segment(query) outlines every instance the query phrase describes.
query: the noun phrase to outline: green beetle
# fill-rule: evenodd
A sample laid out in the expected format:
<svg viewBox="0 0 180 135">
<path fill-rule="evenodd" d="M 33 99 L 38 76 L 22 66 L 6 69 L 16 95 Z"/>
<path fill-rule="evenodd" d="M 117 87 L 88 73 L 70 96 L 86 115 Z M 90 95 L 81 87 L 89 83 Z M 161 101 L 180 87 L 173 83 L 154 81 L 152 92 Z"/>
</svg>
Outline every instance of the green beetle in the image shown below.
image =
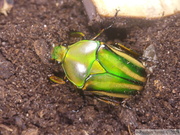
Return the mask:
<svg viewBox="0 0 180 135">
<path fill-rule="evenodd" d="M 54 47 L 52 54 L 52 59 L 53 59 L 61 63 L 62 66 L 65 73 L 66 78 L 71 82 L 79 89 L 92 92 L 96 95 L 111 97 L 118 98 L 127 98 L 135 92 L 143 89 L 143 85 L 146 79 L 145 67 L 137 60 L 131 56 L 127 54 L 118 48 L 111 45 L 107 45 L 103 42 L 92 40 L 81 40 L 71 45 L 67 46 L 62 45 Z M 51 76 L 50 79 L 55 82 L 62 84 L 66 82 L 54 76 Z"/>
</svg>

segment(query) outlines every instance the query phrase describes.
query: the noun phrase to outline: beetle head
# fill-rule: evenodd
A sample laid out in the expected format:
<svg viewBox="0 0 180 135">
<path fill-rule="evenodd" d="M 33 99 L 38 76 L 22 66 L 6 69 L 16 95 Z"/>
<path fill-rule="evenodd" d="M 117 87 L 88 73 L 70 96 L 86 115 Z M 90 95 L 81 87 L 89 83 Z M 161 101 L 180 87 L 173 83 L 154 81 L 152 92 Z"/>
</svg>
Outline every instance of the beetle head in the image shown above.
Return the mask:
<svg viewBox="0 0 180 135">
<path fill-rule="evenodd" d="M 67 48 L 64 46 L 60 46 L 62 45 L 58 46 L 57 46 L 53 48 L 51 56 L 52 58 L 53 59 L 59 62 L 62 62 L 64 59 L 65 55 L 67 51 Z"/>
</svg>

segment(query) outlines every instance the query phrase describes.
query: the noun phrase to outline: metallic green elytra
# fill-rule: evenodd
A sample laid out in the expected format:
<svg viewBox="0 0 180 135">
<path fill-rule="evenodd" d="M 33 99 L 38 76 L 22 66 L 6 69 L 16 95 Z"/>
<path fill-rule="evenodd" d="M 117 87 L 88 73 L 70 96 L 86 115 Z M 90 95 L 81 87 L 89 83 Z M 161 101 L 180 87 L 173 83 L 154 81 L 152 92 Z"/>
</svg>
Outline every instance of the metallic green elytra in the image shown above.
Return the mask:
<svg viewBox="0 0 180 135">
<path fill-rule="evenodd" d="M 62 46 L 62 45 L 54 47 L 52 54 L 52 59 L 54 59 L 61 63 L 67 79 L 80 89 L 92 92 L 98 95 L 120 98 L 127 98 L 135 92 L 143 89 L 143 85 L 146 79 L 145 67 L 137 60 L 131 56 L 125 53 L 119 49 L 111 45 L 107 45 L 102 42 L 98 41 L 90 40 L 82 40 L 80 41 L 68 46 Z"/>
</svg>

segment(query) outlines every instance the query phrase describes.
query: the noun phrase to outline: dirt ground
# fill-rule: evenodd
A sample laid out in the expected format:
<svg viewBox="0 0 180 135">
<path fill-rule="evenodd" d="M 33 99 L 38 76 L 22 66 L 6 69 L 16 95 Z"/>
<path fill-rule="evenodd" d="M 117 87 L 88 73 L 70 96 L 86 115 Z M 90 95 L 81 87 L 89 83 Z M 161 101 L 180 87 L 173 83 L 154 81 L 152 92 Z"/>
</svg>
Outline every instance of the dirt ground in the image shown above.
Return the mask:
<svg viewBox="0 0 180 135">
<path fill-rule="evenodd" d="M 133 48 L 139 53 L 143 53 L 143 50 L 150 45 L 154 45 L 155 47 L 158 60 L 153 71 L 150 75 L 143 91 L 127 100 L 125 106 L 114 106 L 101 102 L 94 98 L 86 96 L 87 105 L 83 106 L 84 101 L 72 84 L 68 82 L 64 85 L 59 85 L 55 84 L 48 79 L 48 75 L 56 74 L 62 70 L 57 63 L 50 61 L 51 44 L 60 42 L 65 43 L 71 42 L 68 35 L 69 31 L 82 31 L 87 35 L 86 38 L 89 39 L 96 35 L 99 30 L 95 31 L 88 25 L 88 20 L 82 4 L 80 0 L 22 0 L 15 0 L 15 5 L 8 16 L 0 15 L 0 135 L 79 135 L 125 135 L 134 134 L 136 129 L 176 129 L 180 128 L 180 115 L 179 111 L 180 107 L 180 85 L 179 87 L 180 77 L 180 15 L 175 15 L 158 20 L 147 26 L 136 26 L 126 29 L 122 29 L 124 33 L 118 37 L 120 38 L 112 40 L 118 40 L 128 47 Z M 102 35 L 98 40 L 109 41 L 108 33 Z M 115 33 L 122 33 L 120 30 Z"/>
</svg>

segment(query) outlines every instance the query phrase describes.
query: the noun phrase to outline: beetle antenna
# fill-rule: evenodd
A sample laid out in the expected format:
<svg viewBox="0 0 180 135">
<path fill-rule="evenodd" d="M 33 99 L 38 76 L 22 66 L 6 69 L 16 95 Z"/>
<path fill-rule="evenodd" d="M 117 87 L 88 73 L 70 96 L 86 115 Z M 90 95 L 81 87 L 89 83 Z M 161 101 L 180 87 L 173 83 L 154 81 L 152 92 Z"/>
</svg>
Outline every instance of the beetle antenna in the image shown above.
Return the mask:
<svg viewBox="0 0 180 135">
<path fill-rule="evenodd" d="M 96 36 L 91 39 L 92 40 L 94 40 L 98 37 L 106 30 L 110 28 L 114 25 L 115 21 L 117 18 L 118 12 L 121 11 L 116 9 L 116 14 L 115 14 L 113 22 L 108 26 L 102 29 Z"/>
</svg>

